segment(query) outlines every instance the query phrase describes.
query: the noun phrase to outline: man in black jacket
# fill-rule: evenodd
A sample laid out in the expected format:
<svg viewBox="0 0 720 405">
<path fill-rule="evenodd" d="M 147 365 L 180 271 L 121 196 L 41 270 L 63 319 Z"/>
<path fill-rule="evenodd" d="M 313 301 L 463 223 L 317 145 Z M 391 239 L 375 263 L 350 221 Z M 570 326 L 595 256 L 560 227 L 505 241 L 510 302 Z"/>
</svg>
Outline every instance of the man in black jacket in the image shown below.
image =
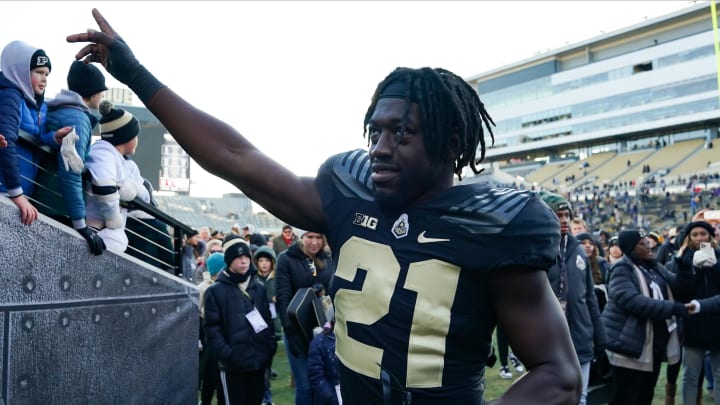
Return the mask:
<svg viewBox="0 0 720 405">
<path fill-rule="evenodd" d="M 554 211 L 559 220 L 561 237 L 560 242 L 560 255 L 558 260 L 548 271 L 548 276 L 551 286 L 557 297 L 565 313 L 574 347 L 581 367 L 583 380 L 583 389 L 579 405 L 584 405 L 586 402 L 591 362 L 596 355 L 600 356 L 604 355 L 605 343 L 605 334 L 601 320 L 601 316 L 594 289 L 594 283 L 589 261 L 582 246 L 569 230 L 572 219 L 572 211 L 569 202 L 563 197 L 557 194 L 541 192 L 540 197 Z"/>
</svg>

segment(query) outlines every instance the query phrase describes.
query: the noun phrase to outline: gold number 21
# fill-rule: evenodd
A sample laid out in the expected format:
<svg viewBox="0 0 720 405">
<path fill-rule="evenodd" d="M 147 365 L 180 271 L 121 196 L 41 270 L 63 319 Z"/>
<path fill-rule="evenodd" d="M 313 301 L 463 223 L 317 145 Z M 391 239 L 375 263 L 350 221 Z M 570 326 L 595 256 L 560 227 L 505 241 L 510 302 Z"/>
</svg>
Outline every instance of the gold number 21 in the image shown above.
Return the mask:
<svg viewBox="0 0 720 405">
<path fill-rule="evenodd" d="M 339 289 L 335 295 L 337 348 L 337 355 L 344 365 L 354 371 L 369 377 L 379 379 L 383 348 L 371 346 L 354 339 L 348 335 L 347 323 L 352 322 L 370 326 L 388 314 L 393 293 L 400 274 L 400 266 L 390 246 L 356 237 L 352 237 L 341 246 L 335 276 L 352 282 L 359 268 L 368 272 L 361 290 Z M 438 387 L 442 385 L 446 337 L 449 330 L 451 310 L 459 278 L 460 268 L 449 263 L 434 259 L 410 264 L 403 288 L 416 292 L 417 296 L 412 318 L 407 356 L 407 387 L 424 388 Z M 383 334 L 382 329 L 373 332 Z"/>
</svg>

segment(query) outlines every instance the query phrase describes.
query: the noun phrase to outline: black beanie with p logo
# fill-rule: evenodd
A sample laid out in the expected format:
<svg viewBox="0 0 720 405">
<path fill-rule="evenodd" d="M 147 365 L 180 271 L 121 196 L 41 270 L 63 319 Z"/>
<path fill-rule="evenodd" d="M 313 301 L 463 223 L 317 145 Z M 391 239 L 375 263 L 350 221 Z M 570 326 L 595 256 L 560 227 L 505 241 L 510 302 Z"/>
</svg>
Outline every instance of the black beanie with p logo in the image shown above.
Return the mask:
<svg viewBox="0 0 720 405">
<path fill-rule="evenodd" d="M 31 58 L 30 63 L 30 70 L 40 67 L 47 67 L 51 71 L 51 63 L 49 58 L 46 54 L 44 50 L 40 49 L 34 52 Z"/>
</svg>

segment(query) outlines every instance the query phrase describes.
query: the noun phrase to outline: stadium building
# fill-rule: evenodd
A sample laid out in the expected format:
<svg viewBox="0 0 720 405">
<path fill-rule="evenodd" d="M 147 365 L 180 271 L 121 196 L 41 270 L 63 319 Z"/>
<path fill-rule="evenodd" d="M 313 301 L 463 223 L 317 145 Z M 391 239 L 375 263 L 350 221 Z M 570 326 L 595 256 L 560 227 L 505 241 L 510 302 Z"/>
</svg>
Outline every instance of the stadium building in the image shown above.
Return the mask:
<svg viewBox="0 0 720 405">
<path fill-rule="evenodd" d="M 496 123 L 494 147 L 488 149 L 485 162 L 489 172 L 503 175 L 514 182 L 534 187 L 566 192 L 628 183 L 639 184 L 645 179 L 677 179 L 700 173 L 720 172 L 720 154 L 711 147 L 717 142 L 720 120 L 717 64 L 710 2 L 706 2 L 552 51 L 465 79 L 478 91 Z"/>
</svg>

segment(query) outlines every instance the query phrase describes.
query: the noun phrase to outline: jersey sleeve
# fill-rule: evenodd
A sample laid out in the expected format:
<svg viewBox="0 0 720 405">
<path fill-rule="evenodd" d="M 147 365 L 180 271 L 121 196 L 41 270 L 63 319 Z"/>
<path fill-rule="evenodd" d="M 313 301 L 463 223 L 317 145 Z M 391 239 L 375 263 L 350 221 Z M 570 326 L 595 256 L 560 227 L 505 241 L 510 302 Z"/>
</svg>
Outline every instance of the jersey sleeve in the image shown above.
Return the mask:
<svg viewBox="0 0 720 405">
<path fill-rule="evenodd" d="M 550 208 L 533 193 L 527 199 L 525 205 L 498 235 L 497 244 L 492 244 L 492 267 L 497 268 L 519 267 L 532 268 L 547 270 L 553 265 L 559 256 L 560 234 L 559 221 Z"/>
<path fill-rule="evenodd" d="M 340 199 L 345 198 L 360 198 L 369 201 L 373 201 L 372 190 L 372 184 L 370 179 L 371 171 L 369 159 L 367 151 L 360 149 L 343 153 L 331 157 L 320 167 L 314 183 L 319 191 L 325 208 Z"/>
</svg>

